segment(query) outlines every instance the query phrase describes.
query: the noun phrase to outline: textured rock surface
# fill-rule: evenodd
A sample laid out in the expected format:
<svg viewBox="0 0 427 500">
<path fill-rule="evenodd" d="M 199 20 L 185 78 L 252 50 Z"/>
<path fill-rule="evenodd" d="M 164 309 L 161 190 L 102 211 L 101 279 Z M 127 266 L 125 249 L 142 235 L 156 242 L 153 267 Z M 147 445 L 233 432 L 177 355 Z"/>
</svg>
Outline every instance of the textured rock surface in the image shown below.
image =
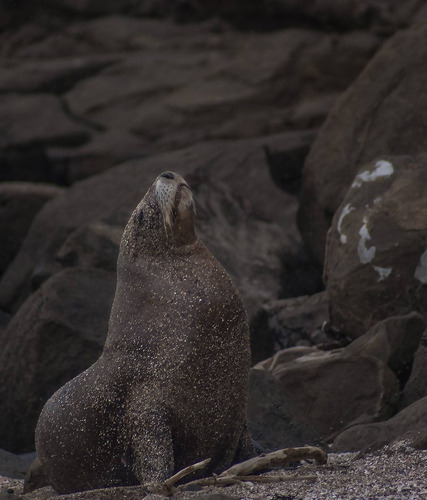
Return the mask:
<svg viewBox="0 0 427 500">
<path fill-rule="evenodd" d="M 114 269 L 117 248 L 125 222 L 156 175 L 174 165 L 174 169 L 187 177 L 194 190 L 198 213 L 198 230 L 201 237 L 234 278 L 241 291 L 250 316 L 256 312 L 263 300 L 274 298 L 280 289 L 281 257 L 284 251 L 296 252 L 298 237 L 293 219 L 296 209 L 296 201 L 275 187 L 269 176 L 263 146 L 268 144 L 277 147 L 288 137 L 286 133 L 276 136 L 232 142 L 206 143 L 174 152 L 150 157 L 143 161 L 133 161 L 74 186 L 63 196 L 46 205 L 38 215 L 19 253 L 0 283 L 0 302 L 4 309 L 15 310 L 43 280 L 65 266 L 80 265 Z"/>
<path fill-rule="evenodd" d="M 58 388 L 97 359 L 102 348 L 107 331 L 108 319 L 115 287 L 115 274 L 93 269 L 76 268 L 62 271 L 50 279 L 34 294 L 26 301 L 4 330 L 0 332 L 0 341 L 3 348 L 0 353 L 0 400 L 1 404 L 0 437 L 3 446 L 9 450 L 32 451 L 34 447 L 34 431 L 38 416 L 45 400 Z"/>
<path fill-rule="evenodd" d="M 339 435 L 334 442 L 332 447 L 334 451 L 352 451 L 361 450 L 370 446 L 381 446 L 390 442 L 408 437 L 413 442 L 419 442 L 420 433 L 425 436 L 427 432 L 427 397 L 424 397 L 406 408 L 390 419 L 383 422 L 372 423 L 356 425 L 346 430 Z"/>
<path fill-rule="evenodd" d="M 44 185 L 28 183 L 15 183 L 4 183 L 0 184 L 0 220 L 1 236 L 0 259 L 0 276 L 4 272 L 17 253 L 23 241 L 34 218 L 43 205 L 50 199 L 62 193 L 63 189 L 50 185 Z"/>
<path fill-rule="evenodd" d="M 328 309 L 329 305 L 327 296 L 325 291 L 311 296 L 302 296 L 294 298 L 274 301 L 266 303 L 263 308 L 267 316 L 268 328 L 272 332 L 275 343 L 276 350 L 299 345 L 314 345 L 328 342 L 330 340 L 322 330 L 322 325 L 329 320 L 329 314 Z"/>
<path fill-rule="evenodd" d="M 248 425 L 253 440 L 264 449 L 270 451 L 290 446 L 300 446 L 308 443 L 313 444 L 320 441 L 320 434 L 310 423 L 302 422 L 295 413 L 291 399 L 286 396 L 279 381 L 268 372 L 257 369 L 251 369 L 249 381 Z"/>
<path fill-rule="evenodd" d="M 412 369 L 414 361 L 414 356 L 419 347 L 422 336 L 426 329 L 426 321 L 419 313 L 411 313 L 405 316 L 400 316 L 390 317 L 376 324 L 365 334 L 352 342 L 345 350 L 347 355 L 363 355 L 374 356 L 387 364 L 399 380 L 401 387 L 405 386 Z"/>
<path fill-rule="evenodd" d="M 148 2 L 140 0 L 122 0 L 114 2 L 110 0 L 100 3 L 95 0 L 44 0 L 40 3 L 44 9 L 51 8 L 64 14 L 72 13 L 87 16 L 117 13 L 125 13 L 159 17 L 169 17 L 181 22 L 191 22 L 203 20 L 213 16 L 218 16 L 241 28 L 269 29 L 273 27 L 288 26 L 291 21 L 322 27 L 341 29 L 365 28 L 389 33 L 411 22 L 424 6 L 422 0 L 413 0 L 403 3 L 396 0 L 381 2 L 374 0 L 307 0 L 303 1 L 275 0 L 254 0 L 249 3 L 239 0 L 220 2 L 212 0 L 178 0 L 174 2 L 167 0 L 152 0 Z"/>
<path fill-rule="evenodd" d="M 349 336 L 355 338 L 379 321 L 390 316 L 405 314 L 413 310 L 427 314 L 427 292 L 426 242 L 427 232 L 427 155 L 417 156 L 383 157 L 361 167 L 334 217 L 327 244 L 327 255 L 325 261 L 325 274 L 330 305 L 332 324 Z"/>
<path fill-rule="evenodd" d="M 0 53 L 0 88 L 4 93 L 0 102 L 0 118 L 9 124 L 7 132 L 0 142 L 0 160 L 4 166 L 0 178 L 59 182 L 69 184 L 131 158 L 140 158 L 150 153 L 191 145 L 201 140 L 226 139 L 261 136 L 286 130 L 312 128 L 320 125 L 338 93 L 343 90 L 362 69 L 379 44 L 379 38 L 366 32 L 330 35 L 305 29 L 290 29 L 272 33 L 237 33 L 229 29 L 219 29 L 215 24 L 183 26 L 120 15 L 112 15 L 68 24 L 64 21 L 29 23 L 4 39 Z M 36 158 L 39 168 L 28 168 L 29 161 L 34 165 Z"/>
<path fill-rule="evenodd" d="M 344 197 L 359 167 L 381 155 L 394 154 L 417 154 L 427 150 L 427 141 L 424 131 L 426 127 L 425 91 L 427 78 L 427 22 L 420 22 L 416 26 L 393 36 L 381 49 L 347 91 L 338 99 L 316 139 L 304 166 L 299 225 L 305 241 L 319 261 L 323 262 L 326 234 L 334 214 Z"/>
<path fill-rule="evenodd" d="M 417 400 L 427 396 L 427 333 L 424 332 L 419 346 L 415 354 L 412 368 L 409 379 L 406 384 L 402 392 L 402 397 L 400 403 L 400 407 L 403 408 L 417 401 Z"/>
<path fill-rule="evenodd" d="M 320 320 L 327 315 L 326 301 L 303 297 L 324 290 L 320 279 L 326 233 L 337 208 L 349 191 L 360 166 L 374 159 L 391 161 L 397 175 L 376 178 L 376 163 L 360 170 L 350 204 L 342 204 L 334 222 L 327 271 L 333 323 L 327 334 L 361 336 L 345 350 L 325 354 L 311 347 L 287 348 L 251 372 L 250 418 L 254 437 L 267 448 L 314 442 L 331 433 L 327 427 L 329 415 L 348 424 L 391 416 L 400 383 L 400 409 L 426 396 L 424 340 L 411 363 L 423 320 L 409 317 L 388 317 L 426 309 L 425 159 L 416 155 L 427 151 L 425 108 L 427 29 L 421 0 L 379 2 L 375 0 L 268 0 L 216 2 L 153 0 L 112 2 L 43 0 L 39 5 L 22 2 L 3 2 L 0 7 L 0 76 L 0 180 L 49 181 L 72 187 L 46 204 L 39 213 L 21 203 L 14 216 L 0 198 L 0 227 L 6 237 L 19 229 L 12 255 L 19 252 L 0 283 L 0 429 L 14 445 L 32 447 L 31 425 L 41 399 L 61 381 L 86 367 L 86 337 L 93 334 L 90 305 L 99 300 L 97 329 L 107 321 L 114 286 L 103 286 L 103 276 L 113 284 L 117 251 L 125 220 L 155 176 L 163 170 L 177 170 L 188 178 L 197 197 L 199 235 L 230 272 L 242 292 L 251 319 L 256 361 L 274 353 L 273 337 L 267 319 L 285 334 L 280 345 L 325 342 Z M 416 479 L 415 453 L 400 450 L 396 459 L 389 448 L 386 468 L 384 456 L 351 463 L 347 475 L 339 467 L 328 469 L 317 483 L 270 486 L 232 487 L 236 498 L 283 496 L 322 498 L 392 496 L 427 497 Z M 340 96 L 389 34 L 415 20 L 420 24 L 389 39 L 353 86 Z M 320 125 L 333 108 L 306 162 L 301 200 L 279 192 L 299 193 L 299 170 Z M 293 218 L 300 201 L 300 225 L 309 248 L 319 261 L 317 267 L 302 249 Z M 421 425 L 411 443 L 422 448 L 427 432 Z M 211 19 L 200 24 L 173 24 L 172 19 L 183 21 Z M 310 417 L 322 414 L 320 431 Z M 119 494 L 140 497 L 142 492 L 125 490 Z M 228 23 L 256 30 L 236 31 Z M 261 30 L 280 26 L 282 30 L 268 33 Z M 401 471 L 410 462 L 403 484 Z M 76 284 L 86 293 L 76 297 Z M 117 491 L 101 493 L 117 499 Z M 377 459 L 381 472 L 370 467 Z M 390 462 L 397 468 L 388 477 Z M 395 154 L 413 156 L 394 160 Z M 88 351 L 100 349 L 94 341 Z M 417 417 L 409 421 L 418 429 Z M 406 432 L 404 424 L 394 434 Z"/>
<path fill-rule="evenodd" d="M 419 0 L 411 1 L 403 4 L 397 0 L 382 2 L 374 0 L 307 0 L 303 1 L 293 0 L 256 0 L 250 3 L 249 10 L 246 3 L 241 0 L 220 3 L 222 8 L 218 9 L 218 3 L 211 0 L 208 5 L 214 7 L 214 11 L 239 25 L 252 22 L 255 26 L 263 22 L 267 25 L 277 25 L 289 23 L 290 19 L 308 22 L 317 25 L 329 27 L 353 29 L 362 27 L 389 32 L 410 22 L 423 6 L 423 2 Z"/>
<path fill-rule="evenodd" d="M 272 392 L 269 386 L 275 386 L 275 391 L 281 394 L 283 407 L 292 415 L 284 417 L 284 421 L 295 421 L 309 429 L 314 429 L 314 433 L 324 438 L 335 433 L 358 418 L 362 418 L 366 421 L 372 421 L 381 418 L 386 418 L 391 415 L 395 407 L 399 393 L 397 379 L 388 367 L 380 360 L 372 356 L 362 356 L 347 354 L 345 349 L 325 353 L 314 348 L 299 348 L 309 350 L 294 359 L 295 351 L 291 349 L 281 351 L 272 358 L 256 365 L 251 371 L 260 371 L 264 376 L 265 391 L 259 389 L 261 380 L 257 380 L 257 405 Z M 291 351 L 289 360 L 287 351 Z"/>
<path fill-rule="evenodd" d="M 276 484 L 251 484 L 235 485 L 225 488 L 210 488 L 206 491 L 180 493 L 182 500 L 198 499 L 202 500 L 226 500 L 223 495 L 240 500 L 257 500 L 261 498 L 303 498 L 321 500 L 328 500 L 333 496 L 345 500 L 351 500 L 355 498 L 409 498 L 420 500 L 426 497 L 427 493 L 424 476 L 427 451 L 412 449 L 407 441 L 395 443 L 378 452 L 357 457 L 357 453 L 329 454 L 327 465 L 321 466 L 305 463 L 292 472 L 287 469 L 274 470 L 274 474 L 281 474 L 288 476 L 295 473 L 299 475 L 316 475 L 316 481 L 287 481 Z M 126 496 L 129 500 L 140 499 L 143 494 L 140 487 L 123 490 L 96 491 L 64 496 L 61 500 L 99 500 L 100 496 L 106 500 Z M 52 490 L 44 489 L 23 498 L 27 500 L 45 500 L 56 497 Z M 147 495 L 145 500 L 160 500 L 165 497 Z"/>
<path fill-rule="evenodd" d="M 12 478 L 18 478 L 22 479 L 25 475 L 27 469 L 29 465 L 28 461 L 19 456 L 6 451 L 0 448 L 0 476 L 4 476 Z"/>
</svg>

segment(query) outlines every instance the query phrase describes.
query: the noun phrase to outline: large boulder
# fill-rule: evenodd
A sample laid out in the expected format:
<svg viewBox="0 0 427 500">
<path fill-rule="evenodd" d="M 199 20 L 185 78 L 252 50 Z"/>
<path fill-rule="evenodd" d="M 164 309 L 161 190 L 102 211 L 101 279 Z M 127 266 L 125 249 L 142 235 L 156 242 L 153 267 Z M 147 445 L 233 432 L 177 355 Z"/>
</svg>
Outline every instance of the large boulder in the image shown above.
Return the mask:
<svg viewBox="0 0 427 500">
<path fill-rule="evenodd" d="M 333 26 L 339 29 L 367 28 L 387 33 L 410 23 L 424 6 L 422 0 L 403 2 L 396 0 L 379 1 L 374 0 L 253 0 L 249 3 L 242 0 L 236 0 L 225 2 L 218 2 L 214 0 L 210 0 L 202 2 L 191 2 L 200 8 L 203 4 L 206 14 L 217 14 L 229 20 L 239 27 L 275 27 L 289 24 L 290 20 L 308 23 L 316 26 L 327 27 Z M 165 4 L 165 0 L 156 0 L 153 5 Z"/>
<path fill-rule="evenodd" d="M 0 476 L 11 478 L 17 478 L 22 479 L 25 477 L 26 471 L 29 465 L 28 461 L 21 457 L 12 453 L 6 451 L 0 448 Z"/>
<path fill-rule="evenodd" d="M 390 0 L 386 2 L 375 0 L 254 0 L 247 2 L 240 0 L 232 0 L 219 2 L 214 0 L 152 0 L 148 1 L 138 0 L 106 0 L 102 2 L 95 0 L 43 0 L 38 3 L 42 9 L 65 15 L 71 14 L 88 17 L 110 14 L 124 13 L 141 16 L 168 18 L 180 23 L 186 23 L 215 18 L 223 19 L 241 29 L 249 29 L 264 30 L 287 26 L 293 21 L 323 28 L 348 29 L 356 29 L 360 28 L 374 30 L 387 34 L 410 23 L 422 10 L 423 4 L 422 0 L 414 0 L 402 3 L 398 0 Z M 14 8 L 28 14 L 28 5 L 18 3 Z M 0 13 L 11 16 L 11 6 L 7 3 Z"/>
<path fill-rule="evenodd" d="M 427 329 L 421 339 L 420 344 L 415 354 L 410 376 L 403 390 L 400 405 L 402 409 L 418 400 L 427 396 Z"/>
<path fill-rule="evenodd" d="M 345 430 L 336 438 L 332 446 L 333 451 L 339 452 L 358 451 L 372 446 L 376 447 L 381 446 L 400 439 L 408 438 L 414 443 L 409 443 L 418 447 L 426 448 L 427 423 L 427 397 L 424 397 L 406 408 L 387 421 L 359 424 Z"/>
<path fill-rule="evenodd" d="M 78 146 L 89 140 L 90 132 L 86 126 L 71 118 L 63 111 L 61 102 L 56 96 L 45 93 L 29 95 L 14 93 L 5 93 L 0 96 L 0 123 L 7 123 L 7 127 L 0 137 L 0 180 L 14 180 L 61 181 L 60 175 L 53 171 L 43 152 L 44 148 L 48 146 Z M 30 170 L 25 162 L 29 161 L 28 150 L 33 154 Z"/>
<path fill-rule="evenodd" d="M 381 39 L 367 32 L 329 34 L 303 29 L 289 29 L 272 33 L 240 33 L 227 29 L 218 31 L 214 25 L 179 26 L 169 22 L 134 18 L 122 14 L 56 26 L 54 30 L 30 25 L 0 45 L 0 88 L 6 96 L 0 104 L 0 113 L 11 125 L 0 159 L 4 165 L 1 175 L 9 179 L 52 181 L 67 185 L 128 160 L 167 150 L 185 147 L 204 140 L 263 136 L 291 129 L 313 129 L 321 124 L 336 97 L 357 75 L 378 47 Z M 305 134 L 311 140 L 314 131 Z"/>
<path fill-rule="evenodd" d="M 347 346 L 345 350 L 347 355 L 351 356 L 356 355 L 365 355 L 374 356 L 387 364 L 399 380 L 401 387 L 405 386 L 412 371 L 415 355 L 419 350 L 420 344 L 423 334 L 426 330 L 426 320 L 419 314 L 414 312 L 404 316 L 398 316 L 390 317 L 374 325 L 370 330 Z"/>
<path fill-rule="evenodd" d="M 111 270 L 115 268 L 115 260 L 122 230 L 131 213 L 157 175 L 172 168 L 188 179 L 194 191 L 198 213 L 197 228 L 201 238 L 230 273 L 240 290 L 250 317 L 254 316 L 264 301 L 274 299 L 281 288 L 281 256 L 286 252 L 297 252 L 298 235 L 294 221 L 297 200 L 276 188 L 270 178 L 263 149 L 266 144 L 278 148 L 286 134 L 243 141 L 205 143 L 189 148 L 128 163 L 75 185 L 61 196 L 46 204 L 37 216 L 21 249 L 0 282 L 0 308 L 15 312 L 25 299 L 47 278 L 67 266 L 87 266 Z"/>
<path fill-rule="evenodd" d="M 263 311 L 265 312 L 269 330 L 271 331 L 275 342 L 276 350 L 283 349 L 294 346 L 305 345 L 314 345 L 328 342 L 328 339 L 322 328 L 325 322 L 329 321 L 329 304 L 326 292 L 321 292 L 310 296 L 303 296 L 292 298 L 273 301 L 267 303 L 263 305 Z"/>
<path fill-rule="evenodd" d="M 353 338 L 358 337 L 377 322 L 388 317 L 418 311 L 427 315 L 427 264 L 426 260 L 427 216 L 427 155 L 394 157 L 384 156 L 362 167 L 359 171 L 336 213 L 328 236 L 325 269 L 326 286 L 330 302 L 331 320 L 334 326 Z"/>
<path fill-rule="evenodd" d="M 249 387 L 249 423 L 260 443 L 282 447 L 287 444 L 281 438 L 289 438 L 289 428 L 295 430 L 291 442 L 303 445 L 311 435 L 310 441 L 324 439 L 338 432 L 358 419 L 367 422 L 388 418 L 394 411 L 399 393 L 399 386 L 396 377 L 386 364 L 374 356 L 351 354 L 344 349 L 326 352 L 310 347 L 301 347 L 282 350 L 270 358 L 254 366 L 252 372 Z"/>
<path fill-rule="evenodd" d="M 17 182 L 9 183 L 4 182 L 0 184 L 0 217 L 1 239 L 2 243 L 0 249 L 0 275 L 4 272 L 17 253 L 23 240 L 26 235 L 33 220 L 36 214 L 47 201 L 63 192 L 61 188 L 50 185 Z"/>
<path fill-rule="evenodd" d="M 427 151 L 427 137 L 424 131 L 427 126 L 427 23 L 424 21 L 405 31 L 397 33 L 380 50 L 353 84 L 336 102 L 317 137 L 304 165 L 299 222 L 299 226 L 305 242 L 319 261 L 323 263 L 326 235 L 335 212 L 345 196 L 360 166 L 382 155 L 415 154 Z"/>
<path fill-rule="evenodd" d="M 9 450 L 19 452 L 33 451 L 34 447 L 34 431 L 38 416 L 45 402 L 56 389 L 85 369 L 99 357 L 107 333 L 109 313 L 115 289 L 115 273 L 85 268 L 65 269 L 54 276 L 26 301 L 4 330 L 0 331 L 0 343 L 2 347 L 0 354 L 0 399 L 1 403 L 0 422 L 0 441 L 3 447 Z"/>
<path fill-rule="evenodd" d="M 300 421 L 296 416 L 290 400 L 286 396 L 277 380 L 268 372 L 256 369 L 250 371 L 249 381 L 248 424 L 252 438 L 256 444 L 267 450 L 281 449 L 287 447 L 304 445 L 308 443 L 313 444 L 320 442 L 320 433 L 309 423 Z"/>
</svg>

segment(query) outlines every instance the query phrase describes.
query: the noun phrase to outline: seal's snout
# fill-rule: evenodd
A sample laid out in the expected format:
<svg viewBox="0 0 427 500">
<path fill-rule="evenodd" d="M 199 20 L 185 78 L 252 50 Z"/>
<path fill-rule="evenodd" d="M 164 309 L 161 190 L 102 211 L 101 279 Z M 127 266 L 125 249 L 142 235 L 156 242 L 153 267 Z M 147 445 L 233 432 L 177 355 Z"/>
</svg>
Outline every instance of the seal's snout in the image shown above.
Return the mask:
<svg viewBox="0 0 427 500">
<path fill-rule="evenodd" d="M 188 211 L 191 210 L 194 214 L 195 210 L 194 203 L 190 187 L 183 177 L 171 171 L 166 171 L 159 175 L 155 183 L 155 197 L 161 210 L 166 228 L 172 229 L 172 225 L 177 218 L 182 220 L 188 216 Z"/>
<path fill-rule="evenodd" d="M 160 177 L 166 178 L 167 179 L 174 180 L 175 178 L 175 176 L 173 172 L 165 172 L 161 174 L 160 173 Z"/>
</svg>

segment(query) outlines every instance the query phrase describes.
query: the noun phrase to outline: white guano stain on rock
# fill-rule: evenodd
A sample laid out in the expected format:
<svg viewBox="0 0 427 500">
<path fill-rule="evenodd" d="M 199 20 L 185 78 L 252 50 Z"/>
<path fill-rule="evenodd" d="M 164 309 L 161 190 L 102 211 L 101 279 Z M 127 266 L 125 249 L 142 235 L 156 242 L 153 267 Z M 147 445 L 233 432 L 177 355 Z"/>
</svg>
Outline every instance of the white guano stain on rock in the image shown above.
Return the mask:
<svg viewBox="0 0 427 500">
<path fill-rule="evenodd" d="M 347 242 L 347 237 L 342 231 L 342 222 L 344 218 L 345 217 L 352 211 L 356 209 L 350 205 L 352 204 L 347 204 L 343 209 L 339 218 L 337 225 L 337 230 L 340 236 L 340 239 L 341 243 L 346 244 Z"/>
<path fill-rule="evenodd" d="M 416 266 L 415 275 L 414 273 L 415 278 L 423 284 L 427 284 L 427 250 L 420 256 L 420 261 L 417 267 Z"/>
<path fill-rule="evenodd" d="M 366 264 L 370 262 L 374 259 L 376 251 L 376 247 L 372 245 L 369 249 L 366 245 L 367 241 L 371 239 L 368 229 L 367 224 L 368 221 L 366 215 L 363 219 L 363 224 L 359 231 L 360 239 L 358 245 L 358 249 L 357 249 L 360 262 L 363 264 Z"/>
<path fill-rule="evenodd" d="M 372 265 L 373 269 L 379 274 L 379 277 L 377 281 L 379 282 L 383 281 L 391 275 L 392 269 L 391 267 L 386 268 L 378 266 Z"/>
<path fill-rule="evenodd" d="M 366 170 L 357 175 L 354 180 L 351 187 L 360 187 L 365 182 L 372 182 L 380 178 L 389 177 L 394 173 L 394 168 L 392 164 L 388 161 L 384 160 L 378 160 L 375 165 L 375 169 L 371 171 Z"/>
</svg>

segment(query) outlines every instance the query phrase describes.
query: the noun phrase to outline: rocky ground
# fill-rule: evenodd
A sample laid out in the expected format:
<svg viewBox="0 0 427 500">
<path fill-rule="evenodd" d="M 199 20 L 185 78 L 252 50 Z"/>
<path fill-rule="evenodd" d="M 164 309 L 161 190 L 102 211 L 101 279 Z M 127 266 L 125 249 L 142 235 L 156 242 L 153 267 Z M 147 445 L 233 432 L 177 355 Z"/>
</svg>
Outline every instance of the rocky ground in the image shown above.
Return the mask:
<svg viewBox="0 0 427 500">
<path fill-rule="evenodd" d="M 277 484 L 260 484 L 249 482 L 222 488 L 205 488 L 200 491 L 176 493 L 172 498 L 187 500 L 194 498 L 209 500 L 257 500 L 261 499 L 272 500 L 300 500 L 338 499 L 342 500 L 359 499 L 406 499 L 421 500 L 427 496 L 427 487 L 424 480 L 427 455 L 426 450 L 416 450 L 407 445 L 403 440 L 392 446 L 387 446 L 379 452 L 366 454 L 352 453 L 329 454 L 327 465 L 321 466 L 305 463 L 296 468 L 274 470 L 274 475 L 299 478 L 310 476 L 313 479 L 284 481 Z M 61 498 L 65 500 L 93 499 L 97 500 L 115 498 L 158 500 L 166 498 L 159 495 L 147 494 L 137 488 L 127 488 L 126 491 L 114 492 L 110 496 L 104 489 L 102 493 L 94 491 L 83 494 L 65 495 L 58 497 L 47 487 L 23 497 L 29 500 L 47 500 L 51 498 Z M 0 498 L 17 498 L 22 491 L 22 480 L 0 480 Z"/>
<path fill-rule="evenodd" d="M 232 276 L 241 293 L 250 320 L 253 367 L 250 374 L 248 419 L 253 438 L 267 449 L 317 443 L 337 453 L 389 446 L 378 453 L 360 456 L 332 454 L 329 467 L 316 468 L 317 482 L 228 488 L 225 494 L 240 498 L 354 498 L 423 498 L 422 471 L 427 431 L 427 305 L 427 114 L 425 110 L 427 79 L 427 14 L 423 1 L 317 1 L 259 0 L 252 2 L 149 1 L 124 0 L 113 2 L 44 0 L 37 5 L 6 1 L 0 7 L 0 310 L 0 448 L 20 455 L 34 450 L 34 428 L 43 403 L 61 385 L 97 360 L 104 341 L 115 284 L 115 268 L 121 233 L 129 215 L 155 177 L 164 170 L 176 170 L 189 181 L 197 203 L 197 233 Z M 5 453 L 0 475 L 22 478 L 22 461 Z"/>
</svg>

